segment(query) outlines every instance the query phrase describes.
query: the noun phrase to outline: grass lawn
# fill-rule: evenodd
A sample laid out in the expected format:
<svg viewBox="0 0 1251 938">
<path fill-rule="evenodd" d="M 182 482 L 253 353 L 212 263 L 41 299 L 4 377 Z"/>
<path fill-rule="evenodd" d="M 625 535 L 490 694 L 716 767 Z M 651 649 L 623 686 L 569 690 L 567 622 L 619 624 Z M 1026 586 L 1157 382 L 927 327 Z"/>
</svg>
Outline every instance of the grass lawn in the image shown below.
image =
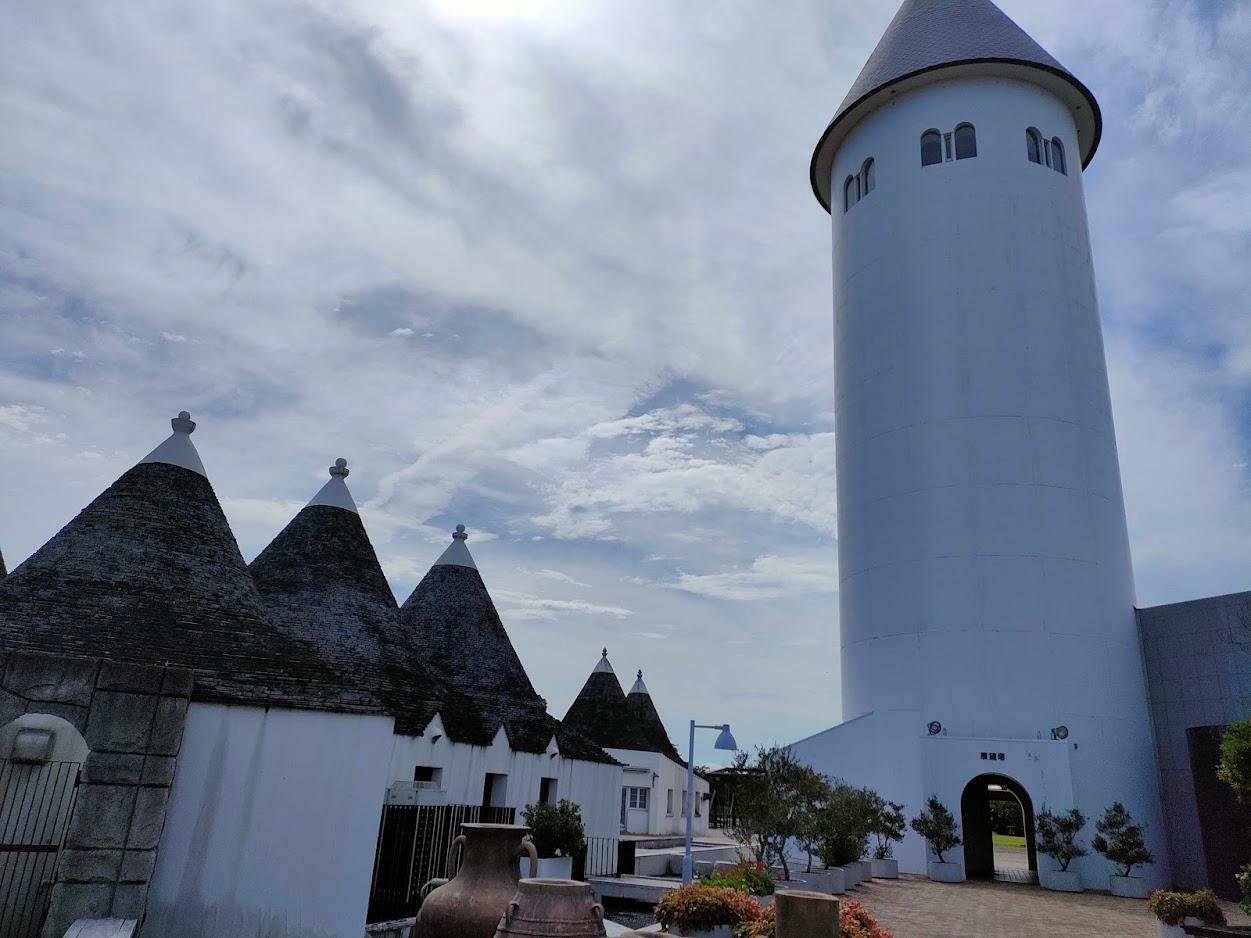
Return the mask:
<svg viewBox="0 0 1251 938">
<path fill-rule="evenodd" d="M 1026 845 L 1026 838 L 1022 836 L 1005 835 L 996 833 L 992 835 L 993 845 L 997 847 L 1020 847 L 1024 848 Z"/>
</svg>

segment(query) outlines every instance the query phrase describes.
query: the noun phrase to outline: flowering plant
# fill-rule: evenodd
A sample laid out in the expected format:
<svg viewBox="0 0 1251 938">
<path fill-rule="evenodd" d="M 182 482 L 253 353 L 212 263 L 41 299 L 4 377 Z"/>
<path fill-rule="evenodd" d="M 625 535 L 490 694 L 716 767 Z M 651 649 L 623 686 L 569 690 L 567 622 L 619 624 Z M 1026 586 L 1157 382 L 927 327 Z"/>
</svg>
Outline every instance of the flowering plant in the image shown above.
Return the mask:
<svg viewBox="0 0 1251 938">
<path fill-rule="evenodd" d="M 839 902 L 839 930 L 840 938 L 892 938 L 891 934 L 880 927 L 871 915 L 857 900 L 844 900 Z M 776 938 L 776 905 L 764 909 L 758 918 L 735 929 L 733 938 Z"/>
<path fill-rule="evenodd" d="M 1149 897 L 1148 904 L 1150 909 L 1160 921 L 1168 925 L 1176 926 L 1182 924 L 1185 918 L 1190 917 L 1199 919 L 1206 924 L 1221 925 L 1226 924 L 1226 919 L 1215 894 L 1210 890 L 1203 890 L 1195 892 L 1179 892 L 1156 890 Z"/>
<path fill-rule="evenodd" d="M 736 868 L 722 872 L 710 874 L 701 880 L 706 885 L 732 888 L 756 896 L 772 895 L 775 890 L 775 883 L 773 878 L 761 862 L 743 861 Z"/>
<path fill-rule="evenodd" d="M 658 922 L 667 930 L 675 927 L 684 932 L 707 931 L 723 925 L 738 926 L 757 920 L 761 914 L 761 907 L 756 899 L 737 889 L 694 883 L 666 892 L 656 907 L 655 912 Z"/>
</svg>

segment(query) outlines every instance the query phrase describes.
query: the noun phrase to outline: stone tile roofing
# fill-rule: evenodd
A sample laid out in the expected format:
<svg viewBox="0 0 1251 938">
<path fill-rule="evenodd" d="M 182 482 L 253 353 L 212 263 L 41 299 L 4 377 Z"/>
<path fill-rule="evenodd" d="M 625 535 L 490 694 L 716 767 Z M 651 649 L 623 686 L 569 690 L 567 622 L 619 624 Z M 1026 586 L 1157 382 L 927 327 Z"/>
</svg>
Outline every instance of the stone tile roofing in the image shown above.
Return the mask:
<svg viewBox="0 0 1251 938">
<path fill-rule="evenodd" d="M 664 755 L 678 764 L 685 766 L 686 762 L 678 753 L 668 735 L 650 694 L 642 683 L 642 672 L 640 669 L 635 687 L 642 688 L 631 692 L 626 698 L 627 710 L 637 722 L 644 737 L 648 743 L 647 749 Z"/>
<path fill-rule="evenodd" d="M 196 670 L 194 699 L 342 710 L 379 710 L 380 700 L 345 683 L 322 661 L 313 645 L 284 636 L 267 620 L 260 598 L 209 480 L 197 471 L 162 462 L 142 462 L 125 473 L 39 550 L 0 582 L 0 644 L 9 649 L 182 666 Z"/>
<path fill-rule="evenodd" d="M 4 560 L 2 551 L 0 551 L 0 579 L 4 579 L 7 575 L 7 569 Z"/>
<path fill-rule="evenodd" d="M 638 751 L 659 751 L 645 734 L 634 712 L 628 707 L 626 696 L 611 666 L 603 667 L 608 661 L 606 649 L 603 657 L 588 678 L 562 721 L 566 726 L 578 731 L 601 747 Z"/>
<path fill-rule="evenodd" d="M 469 700 L 430 673 L 422 660 L 419 648 L 403 634 L 399 619 L 399 608 L 357 511 L 321 503 L 316 499 L 302 510 L 253 561 L 249 568 L 270 619 L 285 635 L 313 646 L 323 661 L 349 682 L 379 697 L 397 720 L 396 731 L 402 735 L 420 735 L 437 712 L 450 739 L 459 742 L 488 746 L 491 739 L 486 721 Z"/>
<path fill-rule="evenodd" d="M 592 761 L 615 762 L 599 747 L 572 728 L 566 727 L 547 713 L 545 700 L 536 692 L 512 644 L 477 568 L 461 563 L 435 563 L 401 608 L 401 626 L 418 644 L 429 667 L 447 683 L 470 698 L 494 728 L 503 725 L 514 750 L 542 753 L 554 736 L 563 755 Z"/>
<path fill-rule="evenodd" d="M 1083 167 L 1088 164 L 1097 148 L 1101 129 L 1099 106 L 1091 91 L 990 0 L 904 0 L 894 17 L 837 110 L 813 157 L 813 184 L 819 198 L 828 210 L 828 200 L 823 194 L 824 184 L 819 185 L 817 158 L 831 133 L 878 92 L 911 78 L 940 69 L 961 65 L 999 63 L 1034 69 L 1061 78 L 1060 87 L 1068 86 L 1089 107 L 1092 129 L 1082 140 Z"/>
</svg>

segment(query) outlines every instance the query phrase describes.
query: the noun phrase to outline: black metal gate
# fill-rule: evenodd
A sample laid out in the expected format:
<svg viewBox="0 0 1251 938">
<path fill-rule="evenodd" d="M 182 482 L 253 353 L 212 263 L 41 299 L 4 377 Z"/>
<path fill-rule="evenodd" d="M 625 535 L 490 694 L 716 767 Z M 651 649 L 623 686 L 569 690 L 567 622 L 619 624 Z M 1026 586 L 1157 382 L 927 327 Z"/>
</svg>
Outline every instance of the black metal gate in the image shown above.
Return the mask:
<svg viewBox="0 0 1251 938">
<path fill-rule="evenodd" d="M 414 916 L 420 904 L 420 890 L 429 880 L 452 875 L 447 868 L 448 851 L 463 823 L 515 823 L 516 810 L 512 808 L 485 808 L 475 805 L 385 805 L 382 812 L 367 918 L 370 923 Z"/>
<path fill-rule="evenodd" d="M 60 849 L 63 843 L 76 796 L 80 764 L 75 762 L 22 763 L 0 760 L 0 938 L 37 938 L 46 914 Z"/>
</svg>

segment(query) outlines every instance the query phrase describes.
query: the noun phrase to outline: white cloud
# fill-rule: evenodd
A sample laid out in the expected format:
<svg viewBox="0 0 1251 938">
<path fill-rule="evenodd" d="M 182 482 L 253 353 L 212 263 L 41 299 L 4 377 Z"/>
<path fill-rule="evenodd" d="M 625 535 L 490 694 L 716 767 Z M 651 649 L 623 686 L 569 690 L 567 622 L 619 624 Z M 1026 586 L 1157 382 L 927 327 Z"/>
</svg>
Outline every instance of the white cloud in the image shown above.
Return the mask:
<svg viewBox="0 0 1251 938">
<path fill-rule="evenodd" d="M 414 329 L 407 327 L 398 327 L 390 331 L 389 335 L 392 337 L 408 338 L 414 335 Z"/>
<path fill-rule="evenodd" d="M 830 569 L 828 558 L 821 556 L 795 557 L 782 557 L 767 555 L 755 559 L 747 570 L 699 575 L 683 573 L 676 582 L 661 584 L 666 587 L 713 598 L 736 601 L 757 601 L 808 593 L 837 593 L 837 571 Z"/>
<path fill-rule="evenodd" d="M 507 590 L 495 590 L 495 596 L 501 616 L 505 621 L 514 620 L 554 619 L 566 614 L 582 616 L 606 616 L 618 619 L 628 618 L 633 615 L 631 610 L 619 607 L 602 605 L 582 600 L 562 600 L 539 597 L 526 593 Z"/>
</svg>

